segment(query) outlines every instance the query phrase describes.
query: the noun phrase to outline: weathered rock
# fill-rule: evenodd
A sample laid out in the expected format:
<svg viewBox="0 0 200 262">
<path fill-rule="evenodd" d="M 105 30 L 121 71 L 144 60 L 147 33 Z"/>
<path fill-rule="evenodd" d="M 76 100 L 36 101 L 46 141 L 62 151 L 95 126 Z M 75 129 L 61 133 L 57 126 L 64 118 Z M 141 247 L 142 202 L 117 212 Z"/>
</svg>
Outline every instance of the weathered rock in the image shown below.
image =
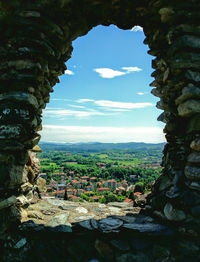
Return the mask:
<svg viewBox="0 0 200 262">
<path fill-rule="evenodd" d="M 200 113 L 200 100 L 194 100 L 190 99 L 192 100 L 187 100 L 187 101 L 183 103 L 178 106 L 178 112 L 180 116 L 184 117 L 188 117 L 194 114 L 199 113 Z"/>
<path fill-rule="evenodd" d="M 66 201 L 54 198 L 47 198 L 47 202 L 52 205 L 58 206 L 62 206 L 67 204 L 68 206 L 70 205 L 71 207 L 71 203 L 69 203 L 69 200 L 66 204 Z M 77 208 L 77 206 L 74 202 L 74 206 L 76 206 Z"/>
<path fill-rule="evenodd" d="M 149 193 L 145 194 L 144 194 L 137 196 L 135 200 L 134 201 L 134 206 L 137 206 L 142 208 L 145 207 L 147 200 L 146 198 L 148 197 Z"/>
<path fill-rule="evenodd" d="M 191 210 L 192 215 L 196 217 L 200 217 L 200 205 L 193 207 Z"/>
<path fill-rule="evenodd" d="M 197 114 L 191 117 L 187 126 L 187 133 L 193 133 L 197 132 L 199 135 L 200 129 L 200 114 Z"/>
<path fill-rule="evenodd" d="M 190 180 L 199 181 L 200 179 L 200 168 L 198 167 L 188 166 L 188 164 L 185 168 L 185 176 L 188 177 L 186 178 Z"/>
<path fill-rule="evenodd" d="M 24 206 L 28 204 L 29 204 L 29 202 L 27 198 L 23 195 L 21 195 L 17 197 L 17 201 L 16 205 L 19 206 Z"/>
<path fill-rule="evenodd" d="M 26 239 L 27 238 L 23 238 L 19 241 L 18 241 L 14 247 L 17 249 L 18 249 L 24 246 L 24 244 L 25 246 L 27 242 Z"/>
<path fill-rule="evenodd" d="M 154 245 L 152 252 L 153 254 L 154 259 L 161 259 L 165 261 L 166 260 L 167 258 L 167 261 L 170 256 L 170 251 L 166 248 L 158 245 Z"/>
<path fill-rule="evenodd" d="M 186 217 L 185 213 L 181 210 L 175 209 L 169 202 L 165 205 L 164 209 L 164 213 L 167 219 L 171 221 L 182 221 L 186 219 Z"/>
<path fill-rule="evenodd" d="M 198 165 L 199 164 L 200 166 L 200 152 L 194 152 L 190 154 L 187 159 L 188 162 L 193 164 L 197 164 Z"/>
<path fill-rule="evenodd" d="M 40 17 L 40 13 L 36 11 L 22 11 L 19 15 L 23 17 Z"/>
<path fill-rule="evenodd" d="M 124 208 L 128 207 L 132 205 L 132 203 L 120 202 L 112 202 L 108 203 L 108 206 L 111 206 L 120 208 Z M 107 207 L 105 205 L 101 207 Z"/>
<path fill-rule="evenodd" d="M 189 99 L 193 98 L 194 99 L 200 99 L 200 88 L 197 87 L 191 84 L 188 86 L 183 88 L 182 93 L 182 95 L 176 99 L 176 104 L 178 105 L 184 102 Z"/>
<path fill-rule="evenodd" d="M 19 186 L 26 183 L 27 181 L 28 183 L 28 176 L 27 178 L 28 172 L 28 168 L 25 166 L 21 165 L 17 166 L 14 165 L 8 169 L 9 171 L 10 180 L 9 183 L 8 187 L 11 188 L 16 188 L 14 187 Z"/>
<path fill-rule="evenodd" d="M 46 225 L 46 226 L 50 227 L 54 227 L 62 225 L 67 225 L 68 227 L 69 223 L 67 223 L 68 218 L 69 216 L 69 212 L 65 212 L 65 213 L 60 214 L 53 217 Z"/>
<path fill-rule="evenodd" d="M 39 192 L 46 192 L 47 188 L 46 190 L 46 180 L 40 177 L 37 179 L 37 185 Z"/>
<path fill-rule="evenodd" d="M 180 194 L 181 193 L 179 188 L 178 188 L 175 186 L 174 186 L 170 188 L 171 189 L 166 192 L 166 196 L 171 199 L 177 198 Z"/>
<path fill-rule="evenodd" d="M 185 184 L 187 184 L 189 188 L 199 191 L 200 191 L 200 183 L 198 182 L 193 181 L 191 182 Z"/>
<path fill-rule="evenodd" d="M 20 191 L 23 193 L 30 192 L 32 190 L 33 186 L 31 183 L 27 182 L 25 183 L 23 183 L 20 187 Z"/>
<path fill-rule="evenodd" d="M 104 232 L 114 232 L 120 227 L 124 224 L 123 223 L 121 220 L 112 218 L 106 218 L 99 221 L 99 228 Z"/>
<path fill-rule="evenodd" d="M 171 21 L 172 18 L 175 14 L 175 10 L 174 12 L 173 8 L 167 7 L 163 7 L 165 8 L 161 8 L 159 11 L 160 16 L 161 14 L 161 20 L 163 23 L 167 23 Z"/>
<path fill-rule="evenodd" d="M 129 229 L 135 230 L 140 232 L 143 233 L 150 233 L 150 232 L 156 235 L 170 235 L 174 233 L 168 228 L 162 225 L 158 224 L 149 223 L 141 224 L 134 223 L 132 224 L 124 224 L 123 227 Z"/>
<path fill-rule="evenodd" d="M 195 139 L 197 140 L 192 141 L 190 145 L 191 149 L 192 149 L 196 151 L 200 151 L 200 139 Z"/>
<path fill-rule="evenodd" d="M 76 212 L 86 214 L 88 213 L 88 210 L 86 208 L 82 207 L 77 207 L 75 210 Z"/>
<path fill-rule="evenodd" d="M 28 220 L 30 221 L 26 221 L 22 223 L 19 227 L 19 231 L 28 232 L 30 235 L 30 232 L 37 232 L 44 231 L 45 227 L 44 229 L 44 225 L 40 225 L 36 224 L 33 220 Z"/>
<path fill-rule="evenodd" d="M 29 104 L 35 108 L 36 110 L 38 107 L 38 103 L 36 97 L 30 94 L 21 92 L 11 92 L 5 95 L 0 95 L 0 101 L 2 101 L 2 102 L 6 100 L 18 101 L 17 102 L 19 103 L 24 102 L 25 104 Z"/>
<path fill-rule="evenodd" d="M 109 207 L 109 210 L 113 213 L 117 213 L 115 214 L 120 213 L 121 209 L 116 207 Z"/>
<path fill-rule="evenodd" d="M 42 214 L 40 212 L 36 211 L 32 210 L 34 211 L 27 211 L 27 215 L 29 218 L 33 218 L 42 220 L 43 218 Z"/>
<path fill-rule="evenodd" d="M 90 222 L 90 220 L 87 220 L 79 222 L 79 226 L 80 225 L 85 228 L 89 230 L 92 230 L 93 228 Z"/>
<path fill-rule="evenodd" d="M 13 196 L 9 197 L 9 198 L 4 200 L 0 202 L 0 210 L 6 208 L 7 208 L 17 203 L 17 198 L 14 196 Z"/>
<path fill-rule="evenodd" d="M 180 197 L 179 201 L 181 206 L 189 208 L 192 206 L 200 205 L 200 200 L 198 192 L 196 192 L 192 190 L 185 190 L 180 196 Z"/>
<path fill-rule="evenodd" d="M 119 240 L 115 239 L 113 240 L 111 240 L 110 243 L 112 246 L 122 251 L 127 251 L 131 248 L 130 247 L 127 241 L 123 240 Z"/>
<path fill-rule="evenodd" d="M 89 220 L 94 218 L 94 215 L 88 215 L 86 216 L 81 216 L 75 217 L 75 220 L 79 222 L 80 221 Z"/>
<path fill-rule="evenodd" d="M 150 260 L 148 256 L 142 253 L 138 253 L 136 254 L 126 253 L 128 254 L 124 254 L 118 257 L 117 258 L 117 262 L 130 262 L 134 261 L 141 262 L 150 262 Z"/>
<path fill-rule="evenodd" d="M 98 224 L 96 220 L 92 218 L 90 221 L 91 225 L 93 228 L 94 229 L 98 229 Z"/>
<path fill-rule="evenodd" d="M 26 221 L 28 216 L 27 211 L 25 209 L 21 208 L 19 208 L 20 220 L 22 222 Z"/>
<path fill-rule="evenodd" d="M 186 79 L 191 80 L 195 82 L 199 82 L 200 80 L 200 73 L 196 71 L 188 70 L 187 69 L 186 76 L 185 74 Z"/>
<path fill-rule="evenodd" d="M 98 252 L 101 256 L 103 258 L 113 259 L 113 253 L 111 248 L 107 243 L 102 241 L 98 239 L 95 242 L 95 247 Z"/>
</svg>

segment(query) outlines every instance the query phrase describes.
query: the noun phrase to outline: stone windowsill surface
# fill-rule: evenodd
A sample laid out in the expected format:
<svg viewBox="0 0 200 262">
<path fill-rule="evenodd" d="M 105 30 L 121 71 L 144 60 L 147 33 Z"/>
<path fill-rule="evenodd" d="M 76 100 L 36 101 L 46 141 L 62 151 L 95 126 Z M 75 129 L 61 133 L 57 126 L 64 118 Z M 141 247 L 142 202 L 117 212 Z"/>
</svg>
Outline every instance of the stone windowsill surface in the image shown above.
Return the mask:
<svg viewBox="0 0 200 262">
<path fill-rule="evenodd" d="M 31 230 L 35 231 L 46 230 L 61 232 L 72 232 L 81 227 L 87 230 L 97 230 L 104 233 L 118 232 L 122 230 L 135 230 L 141 233 L 172 235 L 173 231 L 166 226 L 159 223 L 151 217 L 139 214 L 141 208 L 137 207 L 133 207 L 132 203 L 118 202 L 111 202 L 105 205 L 105 204 L 85 202 L 74 202 L 51 198 L 43 199 L 36 203 L 29 206 L 27 211 L 28 217 L 20 226 L 21 231 Z"/>
</svg>

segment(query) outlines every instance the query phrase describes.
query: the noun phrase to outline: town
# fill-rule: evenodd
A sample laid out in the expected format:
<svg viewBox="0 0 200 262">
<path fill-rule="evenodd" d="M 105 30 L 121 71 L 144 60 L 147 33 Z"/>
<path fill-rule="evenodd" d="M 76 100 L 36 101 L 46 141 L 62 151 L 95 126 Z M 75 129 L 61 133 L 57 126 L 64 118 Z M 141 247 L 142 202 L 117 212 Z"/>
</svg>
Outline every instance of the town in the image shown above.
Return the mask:
<svg viewBox="0 0 200 262">
<path fill-rule="evenodd" d="M 70 150 L 62 151 L 49 150 L 44 150 L 39 155 L 41 163 L 41 172 L 40 177 L 46 180 L 46 192 L 42 192 L 41 194 L 42 198 L 51 197 L 74 201 L 85 201 L 105 203 L 116 201 L 120 202 L 124 201 L 129 202 L 133 201 L 136 196 L 143 194 L 151 189 L 151 186 L 155 180 L 160 175 L 161 169 L 161 148 L 151 149 L 144 149 L 130 150 L 108 150 L 93 152 L 84 151 L 72 152 Z"/>
</svg>

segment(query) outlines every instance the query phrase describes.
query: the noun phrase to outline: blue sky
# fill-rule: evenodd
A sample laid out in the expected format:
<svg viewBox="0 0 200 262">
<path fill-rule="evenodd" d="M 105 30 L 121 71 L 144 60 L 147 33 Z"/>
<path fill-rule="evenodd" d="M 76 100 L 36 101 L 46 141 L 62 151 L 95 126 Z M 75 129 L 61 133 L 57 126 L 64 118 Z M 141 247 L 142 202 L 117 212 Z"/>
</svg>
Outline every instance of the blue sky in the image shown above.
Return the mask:
<svg viewBox="0 0 200 262">
<path fill-rule="evenodd" d="M 151 63 L 152 57 L 147 54 L 148 47 L 143 44 L 144 36 L 142 28 L 136 27 L 131 30 L 121 30 L 113 25 L 108 27 L 99 26 L 90 31 L 87 35 L 80 37 L 73 42 L 74 49 L 71 59 L 66 62 L 67 69 L 64 75 L 60 76 L 60 83 L 55 86 L 49 103 L 43 113 L 43 122 L 42 141 L 61 142 L 143 142 L 157 143 L 165 141 L 163 133 L 163 124 L 157 121 L 157 117 L 162 112 L 154 107 L 158 99 L 150 93 L 151 89 L 149 85 L 153 80 L 150 76 L 152 72 Z"/>
</svg>

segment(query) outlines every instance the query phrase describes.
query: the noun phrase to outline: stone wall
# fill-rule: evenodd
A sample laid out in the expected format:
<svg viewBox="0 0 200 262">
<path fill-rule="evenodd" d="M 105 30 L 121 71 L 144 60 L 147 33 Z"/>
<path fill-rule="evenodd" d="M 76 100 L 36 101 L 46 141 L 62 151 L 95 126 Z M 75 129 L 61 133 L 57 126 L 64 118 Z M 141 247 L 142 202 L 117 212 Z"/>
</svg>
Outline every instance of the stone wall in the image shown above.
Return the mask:
<svg viewBox="0 0 200 262">
<path fill-rule="evenodd" d="M 10 0 L 0 2 L 0 116 L 0 239 L 4 240 L 9 238 L 10 231 L 27 218 L 27 208 L 34 199 L 34 195 L 37 190 L 36 182 L 38 177 L 37 171 L 30 165 L 34 164 L 30 161 L 30 151 L 39 142 L 40 136 L 42 111 L 49 101 L 49 93 L 53 91 L 53 86 L 59 81 L 58 76 L 64 73 L 66 69 L 65 62 L 71 57 L 73 40 L 85 34 L 95 26 L 100 24 L 107 25 L 114 24 L 123 29 L 131 29 L 135 24 L 143 27 L 146 38 L 144 42 L 150 47 L 149 54 L 155 57 L 151 65 L 155 70 L 152 75 L 155 79 L 151 85 L 153 87 L 152 93 L 161 99 L 156 106 L 164 111 L 158 119 L 166 124 L 164 130 L 167 141 L 163 154 L 163 173 L 156 183 L 152 192 L 148 199 L 144 213 L 176 227 L 180 233 L 186 237 L 197 238 L 200 233 L 200 114 L 200 54 L 199 1 L 195 0 L 186 1 L 156 0 L 63 0 L 42 0 L 36 1 Z"/>
<path fill-rule="evenodd" d="M 34 261 L 43 262 L 54 262 L 58 261 L 75 262 L 133 262 L 197 262 L 200 258 L 200 239 L 193 239 L 189 236 L 185 237 L 184 234 L 178 233 L 176 227 L 145 215 L 139 214 L 140 208 L 134 207 L 129 203 L 123 203 L 115 202 L 107 204 L 91 203 L 86 202 L 80 203 L 48 198 L 28 207 L 28 219 L 19 226 L 17 231 L 12 232 L 10 236 L 4 245 L 4 252 L 1 253 L 1 258 L 6 262 L 30 262 Z"/>
</svg>

